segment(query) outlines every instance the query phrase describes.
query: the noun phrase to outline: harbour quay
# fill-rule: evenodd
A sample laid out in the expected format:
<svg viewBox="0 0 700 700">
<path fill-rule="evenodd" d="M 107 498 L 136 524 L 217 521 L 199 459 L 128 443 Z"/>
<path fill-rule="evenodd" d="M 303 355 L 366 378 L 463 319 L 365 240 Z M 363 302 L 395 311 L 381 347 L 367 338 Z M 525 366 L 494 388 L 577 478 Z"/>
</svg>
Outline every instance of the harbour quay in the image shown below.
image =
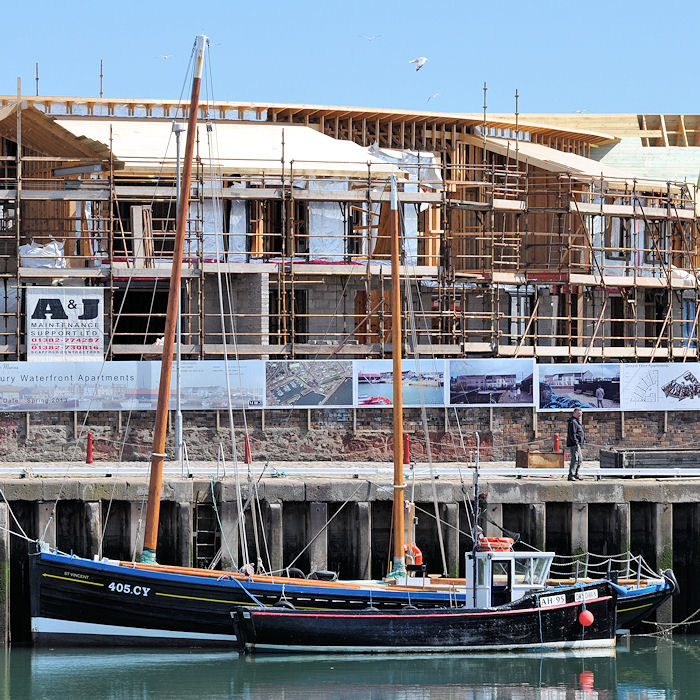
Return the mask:
<svg viewBox="0 0 700 700">
<path fill-rule="evenodd" d="M 182 476 L 180 463 L 166 462 L 158 540 L 159 564 L 227 568 L 242 564 L 239 503 L 245 506 L 248 547 L 246 561 L 261 560 L 266 571 L 297 568 L 305 573 L 331 571 L 346 579 L 384 576 L 390 557 L 392 479 L 389 463 L 287 463 L 242 465 L 238 482 L 230 464 L 224 477 L 220 463 L 192 462 L 189 475 Z M 584 462 L 582 482 L 567 482 L 562 476 L 540 476 L 539 469 L 519 478 L 498 475 L 504 464 L 483 462 L 479 480 L 481 526 L 486 536 L 502 536 L 502 528 L 521 537 L 516 547 L 530 546 L 577 558 L 580 578 L 594 569 L 593 555 L 615 555 L 612 572 L 629 579 L 638 576 L 636 561 L 620 553 L 640 554 L 652 570 L 673 568 L 682 592 L 657 611 L 657 622 L 681 621 L 700 606 L 700 592 L 693 582 L 700 558 L 700 495 L 696 480 L 688 478 L 602 478 L 593 462 Z M 27 552 L 35 551 L 38 538 L 66 553 L 79 552 L 84 556 L 131 561 L 142 545 L 147 488 L 146 462 L 101 462 L 87 467 L 74 463 L 34 463 L 23 478 L 20 463 L 1 465 L 0 482 L 6 501 L 0 504 L 0 559 L 3 563 L 0 622 L 3 639 L 18 644 L 30 641 Z M 444 569 L 435 515 L 439 516 L 448 576 L 464 576 L 464 551 L 471 551 L 470 499 L 472 492 L 472 470 L 463 464 L 445 463 L 431 479 L 428 464 L 419 463 L 406 477 L 406 495 L 415 505 L 415 539 L 430 573 Z M 79 472 L 68 476 L 40 476 L 43 468 Z M 322 473 L 342 470 L 343 475 L 327 476 Z"/>
</svg>

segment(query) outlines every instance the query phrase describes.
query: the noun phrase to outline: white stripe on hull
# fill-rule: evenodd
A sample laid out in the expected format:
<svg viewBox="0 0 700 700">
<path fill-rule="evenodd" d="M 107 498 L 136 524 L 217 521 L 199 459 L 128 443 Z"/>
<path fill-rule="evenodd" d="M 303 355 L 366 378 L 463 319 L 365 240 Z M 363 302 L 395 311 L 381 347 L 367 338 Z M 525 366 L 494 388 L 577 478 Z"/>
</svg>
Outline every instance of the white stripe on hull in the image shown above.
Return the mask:
<svg viewBox="0 0 700 700">
<path fill-rule="evenodd" d="M 201 632 L 130 627 L 123 626 L 88 623 L 44 617 L 33 617 L 31 621 L 32 634 L 73 635 L 103 637 L 122 637 L 187 640 L 233 642 L 237 641 L 235 635 L 216 634 Z"/>
<path fill-rule="evenodd" d="M 326 653 L 352 653 L 379 654 L 408 652 L 415 653 L 442 653 L 484 651 L 559 649 L 571 650 L 601 648 L 614 648 L 617 640 L 613 639 L 587 640 L 525 644 L 458 646 L 385 646 L 374 647 L 354 646 L 316 646 L 265 644 L 250 644 L 246 645 L 249 649 L 257 651 L 272 651 Z"/>
</svg>

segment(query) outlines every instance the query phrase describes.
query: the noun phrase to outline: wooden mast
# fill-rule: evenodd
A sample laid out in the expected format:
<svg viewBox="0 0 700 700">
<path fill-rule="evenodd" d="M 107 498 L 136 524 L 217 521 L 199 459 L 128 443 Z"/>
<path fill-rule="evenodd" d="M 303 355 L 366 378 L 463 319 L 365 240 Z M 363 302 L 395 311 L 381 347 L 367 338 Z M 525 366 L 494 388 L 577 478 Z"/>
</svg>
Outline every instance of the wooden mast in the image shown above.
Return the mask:
<svg viewBox="0 0 700 700">
<path fill-rule="evenodd" d="M 198 35 L 195 44 L 195 57 L 187 136 L 176 224 L 176 230 L 162 355 L 160 380 L 153 441 L 144 544 L 141 561 L 149 563 L 155 562 L 159 519 L 163 464 L 164 460 L 172 364 L 181 281 L 181 275 L 188 207 L 201 78 L 206 39 L 205 35 Z"/>
<path fill-rule="evenodd" d="M 400 257 L 398 208 L 396 179 L 393 174 L 390 179 L 391 195 L 391 268 L 392 288 L 391 293 L 392 329 L 393 391 L 394 476 L 393 497 L 393 564 L 390 576 L 395 577 L 405 576 L 404 523 L 403 438 L 402 365 L 402 329 L 401 296 L 399 273 Z"/>
</svg>

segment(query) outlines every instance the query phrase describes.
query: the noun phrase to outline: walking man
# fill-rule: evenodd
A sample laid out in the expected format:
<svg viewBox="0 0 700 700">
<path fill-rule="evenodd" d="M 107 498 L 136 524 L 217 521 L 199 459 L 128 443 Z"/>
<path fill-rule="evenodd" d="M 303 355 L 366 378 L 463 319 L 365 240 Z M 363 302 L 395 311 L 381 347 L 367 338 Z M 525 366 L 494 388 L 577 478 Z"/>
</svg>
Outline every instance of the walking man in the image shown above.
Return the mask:
<svg viewBox="0 0 700 700">
<path fill-rule="evenodd" d="M 603 386 L 598 386 L 598 387 L 595 392 L 595 396 L 597 400 L 597 407 L 599 408 L 603 408 L 604 406 L 604 391 L 602 387 Z"/>
<path fill-rule="evenodd" d="M 581 408 L 577 408 L 573 410 L 573 415 L 569 418 L 567 428 L 567 445 L 571 450 L 571 456 L 569 469 L 568 480 L 582 480 L 578 475 L 582 460 L 582 447 L 585 438 L 584 431 L 581 420 L 582 416 Z"/>
</svg>

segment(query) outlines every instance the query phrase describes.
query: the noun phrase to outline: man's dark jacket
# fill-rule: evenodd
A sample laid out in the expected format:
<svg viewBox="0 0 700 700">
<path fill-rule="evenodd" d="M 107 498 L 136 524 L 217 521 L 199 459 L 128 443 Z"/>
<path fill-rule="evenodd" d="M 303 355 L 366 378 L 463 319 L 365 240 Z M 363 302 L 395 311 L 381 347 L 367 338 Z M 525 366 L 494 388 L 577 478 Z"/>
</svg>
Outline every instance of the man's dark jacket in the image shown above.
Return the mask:
<svg viewBox="0 0 700 700">
<path fill-rule="evenodd" d="M 584 430 L 582 424 L 576 417 L 573 416 L 568 419 L 567 441 L 566 446 L 571 447 L 577 445 L 584 445 Z"/>
</svg>

